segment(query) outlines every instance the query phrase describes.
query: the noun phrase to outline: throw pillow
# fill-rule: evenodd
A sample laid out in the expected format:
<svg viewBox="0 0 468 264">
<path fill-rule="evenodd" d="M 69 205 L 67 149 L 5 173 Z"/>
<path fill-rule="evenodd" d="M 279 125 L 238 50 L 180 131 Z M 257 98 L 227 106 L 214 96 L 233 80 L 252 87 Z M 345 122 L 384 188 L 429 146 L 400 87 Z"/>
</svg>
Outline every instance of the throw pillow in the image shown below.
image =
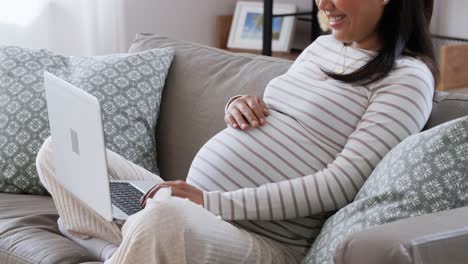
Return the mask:
<svg viewBox="0 0 468 264">
<path fill-rule="evenodd" d="M 389 152 L 379 164 L 356 196 L 354 202 L 340 210 L 333 216 L 328 219 L 305 259 L 303 263 L 333 263 L 333 258 L 335 251 L 341 242 L 350 234 L 375 226 L 411 217 L 460 207 L 468 205 L 468 195 L 466 191 L 468 187 L 468 116 L 443 124 L 421 133 L 409 137 Z"/>
<path fill-rule="evenodd" d="M 164 82 L 173 57 L 173 49 L 156 49 L 137 53 L 90 57 L 67 57 L 44 50 L 33 50 L 3 45 L 0 49 L 0 192 L 38 194 L 47 193 L 40 183 L 35 166 L 35 159 L 38 151 L 44 140 L 50 135 L 43 83 L 44 70 L 50 72 L 72 83 L 97 97 L 101 103 L 106 144 L 108 148 L 152 172 L 157 173 L 156 152 L 154 134 Z"/>
</svg>

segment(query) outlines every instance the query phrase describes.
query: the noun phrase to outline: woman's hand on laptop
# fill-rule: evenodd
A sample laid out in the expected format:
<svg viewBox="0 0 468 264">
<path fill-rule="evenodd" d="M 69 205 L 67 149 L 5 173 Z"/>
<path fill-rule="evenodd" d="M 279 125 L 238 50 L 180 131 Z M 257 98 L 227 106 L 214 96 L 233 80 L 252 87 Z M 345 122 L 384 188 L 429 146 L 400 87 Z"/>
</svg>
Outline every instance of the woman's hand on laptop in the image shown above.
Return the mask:
<svg viewBox="0 0 468 264">
<path fill-rule="evenodd" d="M 183 198 L 187 198 L 193 202 L 202 206 L 204 205 L 203 195 L 203 191 L 200 190 L 184 181 L 179 180 L 177 181 L 169 181 L 157 184 L 147 191 L 144 195 L 140 200 L 140 206 L 144 208 L 146 204 L 148 198 L 153 198 L 156 193 L 162 188 L 170 188 L 173 196 Z"/>
</svg>

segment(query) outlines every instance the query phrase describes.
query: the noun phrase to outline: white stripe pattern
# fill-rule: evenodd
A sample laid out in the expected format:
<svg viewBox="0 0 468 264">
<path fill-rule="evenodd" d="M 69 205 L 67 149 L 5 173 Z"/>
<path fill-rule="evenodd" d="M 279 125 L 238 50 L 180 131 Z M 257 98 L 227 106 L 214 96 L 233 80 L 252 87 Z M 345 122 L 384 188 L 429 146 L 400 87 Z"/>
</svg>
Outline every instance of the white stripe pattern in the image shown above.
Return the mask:
<svg viewBox="0 0 468 264">
<path fill-rule="evenodd" d="M 375 53 L 346 46 L 327 35 L 318 39 L 305 50 L 286 73 L 270 81 L 265 91 L 264 100 L 270 110 L 266 125 L 260 128 L 243 131 L 227 128 L 219 133 L 205 144 L 194 159 L 186 181 L 204 190 L 205 208 L 210 211 L 249 230 L 293 246 L 305 247 L 311 244 L 327 215 L 345 206 L 353 200 L 359 189 L 386 153 L 408 136 L 421 131 L 431 112 L 434 82 L 431 72 L 423 62 L 414 58 L 402 57 L 397 60 L 394 70 L 386 78 L 367 86 L 358 86 L 344 83 L 328 78 L 322 70 L 337 71 L 344 67 L 347 73 L 364 65 Z"/>
</svg>

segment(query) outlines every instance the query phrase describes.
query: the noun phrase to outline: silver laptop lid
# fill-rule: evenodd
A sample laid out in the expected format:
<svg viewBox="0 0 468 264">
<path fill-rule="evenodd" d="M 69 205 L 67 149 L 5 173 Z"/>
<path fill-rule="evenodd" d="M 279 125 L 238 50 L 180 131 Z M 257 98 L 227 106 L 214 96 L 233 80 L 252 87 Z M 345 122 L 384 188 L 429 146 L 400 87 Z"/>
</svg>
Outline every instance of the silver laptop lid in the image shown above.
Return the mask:
<svg viewBox="0 0 468 264">
<path fill-rule="evenodd" d="M 46 96 L 50 126 L 52 138 L 57 179 L 64 187 L 91 208 L 101 215 L 108 221 L 112 221 L 112 212 L 104 138 L 100 104 L 96 98 L 71 84 L 47 72 L 44 75 Z"/>
</svg>

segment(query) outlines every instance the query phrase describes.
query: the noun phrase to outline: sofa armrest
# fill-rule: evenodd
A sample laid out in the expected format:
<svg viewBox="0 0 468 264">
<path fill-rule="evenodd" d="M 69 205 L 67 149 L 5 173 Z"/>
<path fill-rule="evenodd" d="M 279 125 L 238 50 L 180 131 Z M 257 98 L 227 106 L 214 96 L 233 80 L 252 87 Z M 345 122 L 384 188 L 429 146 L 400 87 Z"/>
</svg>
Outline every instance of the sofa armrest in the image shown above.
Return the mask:
<svg viewBox="0 0 468 264">
<path fill-rule="evenodd" d="M 335 264 L 364 264 L 368 263 L 391 264 L 422 263 L 426 264 L 439 263 L 468 263 L 468 207 L 461 208 L 415 217 L 371 228 L 351 235 L 342 242 L 335 253 L 334 260 Z"/>
</svg>

